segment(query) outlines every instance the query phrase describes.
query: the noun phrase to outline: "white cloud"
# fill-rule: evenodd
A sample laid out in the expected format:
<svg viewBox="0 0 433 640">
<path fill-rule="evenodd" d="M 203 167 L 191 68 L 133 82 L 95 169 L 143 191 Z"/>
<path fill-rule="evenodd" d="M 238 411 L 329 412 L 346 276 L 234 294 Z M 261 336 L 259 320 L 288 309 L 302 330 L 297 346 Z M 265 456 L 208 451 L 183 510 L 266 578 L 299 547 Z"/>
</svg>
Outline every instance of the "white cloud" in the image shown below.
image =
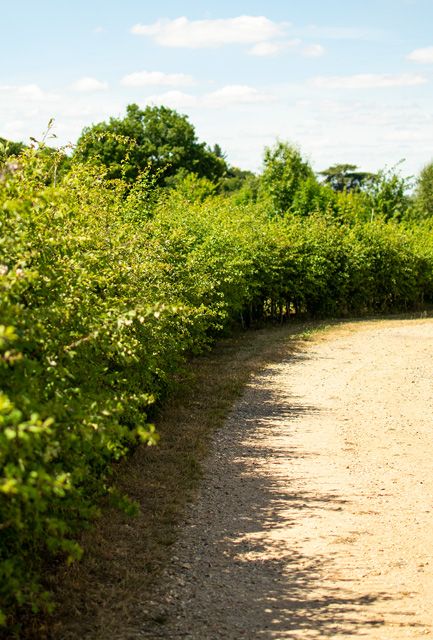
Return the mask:
<svg viewBox="0 0 433 640">
<path fill-rule="evenodd" d="M 48 94 L 41 89 L 38 85 L 34 84 L 25 85 L 16 87 L 16 92 L 21 95 L 27 99 L 38 101 L 44 101 L 48 98 Z"/>
<path fill-rule="evenodd" d="M 153 86 L 157 85 L 164 86 L 189 86 L 194 84 L 194 79 L 189 75 L 179 73 L 177 74 L 168 74 L 156 71 L 143 71 L 139 72 L 135 72 L 122 77 L 121 84 L 125 86 L 134 87 Z"/>
<path fill-rule="evenodd" d="M 262 57 L 274 56 L 290 48 L 298 47 L 301 44 L 301 40 L 295 39 L 296 40 L 282 41 L 265 41 L 256 43 L 248 52 L 251 55 Z"/>
<path fill-rule="evenodd" d="M 262 57 L 269 56 L 273 56 L 279 53 L 285 46 L 280 43 L 276 42 L 264 42 L 260 42 L 255 44 L 249 51 L 249 54 Z"/>
<path fill-rule="evenodd" d="M 302 48 L 301 52 L 303 56 L 311 58 L 317 58 L 322 56 L 325 54 L 325 50 L 323 46 L 319 44 L 312 44 L 306 46 Z"/>
<path fill-rule="evenodd" d="M 390 75 L 380 74 L 357 74 L 349 76 L 320 76 L 312 79 L 311 84 L 316 87 L 327 89 L 368 89 L 413 86 L 425 84 L 429 81 L 424 76 L 413 74 Z"/>
<path fill-rule="evenodd" d="M 282 35 L 286 24 L 276 23 L 263 16 L 251 16 L 245 15 L 227 19 L 201 20 L 191 21 L 184 17 L 180 17 L 173 20 L 159 20 L 152 24 L 136 24 L 131 28 L 131 32 L 136 35 L 150 36 L 160 45 L 170 47 L 199 48 L 208 48 L 217 47 L 229 44 L 252 44 L 266 42 Z"/>
<path fill-rule="evenodd" d="M 82 77 L 70 86 L 74 91 L 83 92 L 88 92 L 103 91 L 108 89 L 108 83 L 100 81 L 95 78 L 91 77 Z"/>
<path fill-rule="evenodd" d="M 384 140 L 395 142 L 414 142 L 421 141 L 425 140 L 425 133 L 423 130 L 404 129 L 400 130 L 392 130 L 383 134 Z"/>
<path fill-rule="evenodd" d="M 22 138 L 21 133 L 25 127 L 26 124 L 24 120 L 15 119 L 17 120 L 11 120 L 7 122 L 3 125 L 2 133 L 5 138 L 13 140 L 18 140 Z"/>
<path fill-rule="evenodd" d="M 37 102 L 41 103 L 48 102 L 54 102 L 58 99 L 58 95 L 45 91 L 35 84 L 27 84 L 25 85 L 0 85 L 0 92 L 5 99 L 16 97 L 32 102 Z"/>
<path fill-rule="evenodd" d="M 269 57 L 277 55 L 289 49 L 290 49 L 305 57 L 312 58 L 317 58 L 323 56 L 325 53 L 325 48 L 320 44 L 305 44 L 300 38 L 284 41 L 268 41 L 256 43 L 248 52 L 251 55 L 263 57 Z"/>
<path fill-rule="evenodd" d="M 425 64 L 433 64 L 433 46 L 428 46 L 430 47 L 420 48 L 416 49 L 409 54 L 408 53 L 407 59 L 418 63 Z"/>
<path fill-rule="evenodd" d="M 173 90 L 157 95 L 147 97 L 145 102 L 152 104 L 157 104 L 167 106 L 176 109 L 183 109 L 200 106 L 200 99 L 196 96 L 179 91 Z"/>
<path fill-rule="evenodd" d="M 277 23 L 272 21 L 264 16 L 252 16 L 245 15 L 227 19 L 199 20 L 193 21 L 183 16 L 172 20 L 164 19 L 151 24 L 136 24 L 131 29 L 131 33 L 152 38 L 157 44 L 168 47 L 179 47 L 195 49 L 202 48 L 213 48 L 233 44 L 250 45 L 248 54 L 259 57 L 270 57 L 275 56 L 289 49 L 295 50 L 300 55 L 313 58 L 322 56 L 326 50 L 319 44 L 307 44 L 300 38 L 285 39 L 290 23 L 286 22 Z M 295 33 L 305 33 L 310 40 L 312 34 L 321 33 L 316 27 L 308 27 L 303 29 L 294 29 Z M 349 37 L 355 35 L 353 31 L 343 30 L 344 37 Z M 337 30 L 333 35 L 337 37 L 342 34 Z M 325 30 L 325 34 L 329 35 L 329 30 Z"/>
<path fill-rule="evenodd" d="M 55 121 L 53 131 L 59 137 L 55 140 L 50 140 L 49 144 L 55 146 L 61 145 L 77 139 L 84 126 L 106 119 L 110 116 L 123 113 L 125 108 L 124 101 L 117 100 L 105 92 L 85 93 L 76 93 L 72 101 L 70 92 L 65 86 L 63 91 L 48 91 L 36 84 L 24 84 L 22 85 L 0 85 L 0 135 L 9 139 L 27 141 L 31 135 L 40 140 L 46 131 L 48 122 L 54 117 Z"/>
<path fill-rule="evenodd" d="M 213 92 L 206 94 L 203 98 L 203 105 L 208 107 L 217 108 L 235 105 L 241 105 L 263 103 L 269 102 L 274 100 L 273 96 L 261 92 L 255 88 L 247 85 L 228 85 Z"/>
<path fill-rule="evenodd" d="M 227 85 L 218 90 L 197 96 L 178 91 L 171 91 L 149 97 L 145 100 L 150 103 L 163 104 L 178 109 L 194 107 L 200 108 L 215 109 L 233 106 L 241 106 L 268 103 L 275 100 L 274 96 L 264 93 L 253 87 L 246 85 Z"/>
</svg>

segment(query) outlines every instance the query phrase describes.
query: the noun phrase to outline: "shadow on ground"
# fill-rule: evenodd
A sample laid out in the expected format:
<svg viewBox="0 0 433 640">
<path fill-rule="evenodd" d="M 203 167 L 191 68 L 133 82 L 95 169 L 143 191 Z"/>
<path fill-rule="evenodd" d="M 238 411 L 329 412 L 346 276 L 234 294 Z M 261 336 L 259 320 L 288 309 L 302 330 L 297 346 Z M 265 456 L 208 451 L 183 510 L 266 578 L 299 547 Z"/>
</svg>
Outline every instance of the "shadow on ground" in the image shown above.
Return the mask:
<svg viewBox="0 0 433 640">
<path fill-rule="evenodd" d="M 370 605 L 378 600 L 389 600 L 387 593 L 361 593 L 354 595 L 338 577 L 333 586 L 323 576 L 332 574 L 333 558 L 318 551 L 304 555 L 289 536 L 290 545 L 283 534 L 301 519 L 315 518 L 325 511 L 334 511 L 337 517 L 348 503 L 336 492 L 318 494 L 308 490 L 309 478 L 295 475 L 297 462 L 313 455 L 291 442 L 290 434 L 298 419 L 318 414 L 318 408 L 304 404 L 297 398 L 282 395 L 270 382 L 278 371 L 278 366 L 268 369 L 259 376 L 230 417 L 227 425 L 217 436 L 213 458 L 209 463 L 200 501 L 190 509 L 183 537 L 176 545 L 166 588 L 168 603 L 155 609 L 141 637 L 191 638 L 204 640 L 250 638 L 326 638 L 361 636 L 384 621 L 367 613 Z M 277 447 L 266 448 L 270 431 L 279 436 L 283 425 L 285 433 Z M 288 461 L 295 473 L 288 481 L 282 466 Z M 306 354 L 298 353 L 290 357 L 299 361 L 307 359 Z M 268 472 L 266 462 L 272 458 L 274 472 Z M 283 471 L 277 473 L 279 462 Z"/>
</svg>

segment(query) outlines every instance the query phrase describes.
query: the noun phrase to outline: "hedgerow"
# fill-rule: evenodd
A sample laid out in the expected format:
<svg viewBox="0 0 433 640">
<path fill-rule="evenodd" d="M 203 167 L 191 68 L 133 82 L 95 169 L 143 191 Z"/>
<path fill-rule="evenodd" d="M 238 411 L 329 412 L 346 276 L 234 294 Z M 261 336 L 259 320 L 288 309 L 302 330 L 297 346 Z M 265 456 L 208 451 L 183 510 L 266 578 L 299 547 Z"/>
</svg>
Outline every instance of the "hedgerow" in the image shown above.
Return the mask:
<svg viewBox="0 0 433 640">
<path fill-rule="evenodd" d="M 110 466 L 140 440 L 154 445 L 158 439 L 150 420 L 152 405 L 162 399 L 185 358 L 206 348 L 220 331 L 235 322 L 249 325 L 267 320 L 282 321 L 296 314 L 331 315 L 409 309 L 433 298 L 433 245 L 430 232 L 421 233 L 380 219 L 346 224 L 330 214 L 271 216 L 261 203 L 240 205 L 227 197 L 188 198 L 184 188 L 150 198 L 145 178 L 132 186 L 120 179 L 108 179 L 104 170 L 96 165 L 76 164 L 55 184 L 52 160 L 28 148 L 11 169 L 3 169 L 0 180 L 0 624 L 12 624 L 19 611 L 49 609 L 50 600 L 40 576 L 49 559 L 58 558 L 71 562 L 80 557 L 79 533 L 97 515 L 101 497 L 111 491 Z"/>
</svg>

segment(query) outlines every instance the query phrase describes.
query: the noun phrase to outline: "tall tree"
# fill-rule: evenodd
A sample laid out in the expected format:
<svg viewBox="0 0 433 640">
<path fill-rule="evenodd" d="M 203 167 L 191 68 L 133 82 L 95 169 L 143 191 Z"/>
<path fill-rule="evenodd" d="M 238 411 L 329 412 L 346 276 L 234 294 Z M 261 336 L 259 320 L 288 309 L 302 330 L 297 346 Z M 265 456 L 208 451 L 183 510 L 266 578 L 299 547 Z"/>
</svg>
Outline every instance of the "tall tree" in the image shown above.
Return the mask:
<svg viewBox="0 0 433 640">
<path fill-rule="evenodd" d="M 420 173 L 417 180 L 415 192 L 415 210 L 417 217 L 422 218 L 433 217 L 433 160 L 423 168 Z"/>
<path fill-rule="evenodd" d="M 368 186 L 371 181 L 374 177 L 374 174 L 367 172 L 358 171 L 356 165 L 350 164 L 336 164 L 318 173 L 324 177 L 324 183 L 332 187 L 333 190 L 337 192 L 350 191 L 357 191 Z"/>
<path fill-rule="evenodd" d="M 371 181 L 367 194 L 370 201 L 371 213 L 371 218 L 378 216 L 387 219 L 393 218 L 399 220 L 405 216 L 408 210 L 410 202 L 407 192 L 412 186 L 412 179 L 402 177 L 397 170 L 398 165 L 390 169 L 385 169 L 378 172 Z"/>
<path fill-rule="evenodd" d="M 84 129 L 78 141 L 75 153 L 75 157 L 81 160 L 97 159 L 109 168 L 109 176 L 114 177 L 123 176 L 133 182 L 141 172 L 147 168 L 155 175 L 160 183 L 164 183 L 177 174 L 178 170 L 194 173 L 199 177 L 204 177 L 213 181 L 217 180 L 226 172 L 226 164 L 224 158 L 216 154 L 204 143 L 198 141 L 193 126 L 186 116 L 164 106 L 148 106 L 141 110 L 135 103 L 127 106 L 125 118 L 110 118 L 109 122 L 102 122 Z"/>
<path fill-rule="evenodd" d="M 310 178 L 314 178 L 314 174 L 312 169 L 308 162 L 302 158 L 300 151 L 297 147 L 286 142 L 281 141 L 277 141 L 273 147 L 266 147 L 264 154 L 264 170 L 261 177 L 262 194 L 271 199 L 275 212 L 281 214 L 289 211 L 293 203 L 294 197 L 303 182 Z"/>
</svg>

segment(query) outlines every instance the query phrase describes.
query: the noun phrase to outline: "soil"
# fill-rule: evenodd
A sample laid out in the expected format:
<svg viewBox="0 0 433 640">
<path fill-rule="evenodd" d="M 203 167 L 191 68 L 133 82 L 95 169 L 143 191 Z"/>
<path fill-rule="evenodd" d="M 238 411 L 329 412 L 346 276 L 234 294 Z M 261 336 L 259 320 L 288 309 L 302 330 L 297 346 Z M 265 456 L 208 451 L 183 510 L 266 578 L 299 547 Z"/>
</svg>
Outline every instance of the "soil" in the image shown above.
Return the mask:
<svg viewBox="0 0 433 640">
<path fill-rule="evenodd" d="M 293 351 L 289 343 L 278 364 L 271 363 L 252 379 L 221 430 L 217 432 L 205 469 L 199 498 L 190 506 L 157 594 L 137 615 L 147 622 L 131 638 L 176 638 L 200 640 L 339 638 L 360 637 L 373 640 L 433 637 L 433 323 L 432 319 L 348 323 L 317 334 Z"/>
</svg>

